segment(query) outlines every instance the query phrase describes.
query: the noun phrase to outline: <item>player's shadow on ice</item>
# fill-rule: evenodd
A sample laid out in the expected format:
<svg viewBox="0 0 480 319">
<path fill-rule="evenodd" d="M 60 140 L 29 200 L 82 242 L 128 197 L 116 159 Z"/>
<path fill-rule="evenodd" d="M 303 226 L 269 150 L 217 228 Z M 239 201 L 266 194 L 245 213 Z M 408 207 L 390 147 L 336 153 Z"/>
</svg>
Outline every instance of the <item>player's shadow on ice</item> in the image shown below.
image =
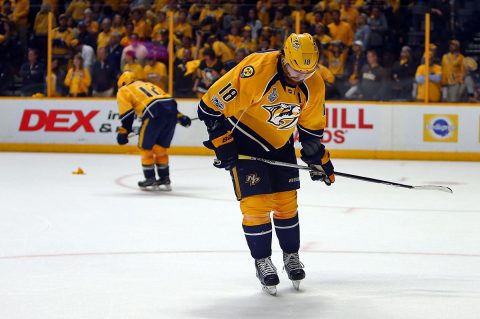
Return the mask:
<svg viewBox="0 0 480 319">
<path fill-rule="evenodd" d="M 195 318 L 216 318 L 220 319 L 229 318 L 290 318 L 324 318 L 328 311 L 328 306 L 329 302 L 322 297 L 318 296 L 306 296 L 301 291 L 299 292 L 286 288 L 279 288 L 278 295 L 274 297 L 260 291 L 249 296 L 239 297 L 231 297 L 231 299 L 224 299 L 218 300 L 209 307 L 193 310 L 191 315 Z"/>
</svg>

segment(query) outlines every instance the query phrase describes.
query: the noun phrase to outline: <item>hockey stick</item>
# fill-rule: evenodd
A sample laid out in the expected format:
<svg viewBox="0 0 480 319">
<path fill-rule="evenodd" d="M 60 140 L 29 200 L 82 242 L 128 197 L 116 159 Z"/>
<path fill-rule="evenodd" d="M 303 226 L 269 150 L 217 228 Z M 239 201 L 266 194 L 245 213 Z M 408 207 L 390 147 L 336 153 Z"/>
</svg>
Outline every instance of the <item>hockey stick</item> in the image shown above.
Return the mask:
<svg viewBox="0 0 480 319">
<path fill-rule="evenodd" d="M 336 171 L 333 173 L 337 176 L 375 183 L 387 185 L 404 188 L 410 189 L 423 190 L 436 190 L 445 192 L 449 193 L 453 193 L 452 189 L 446 186 L 428 185 L 415 186 L 397 183 L 389 181 L 382 180 L 356 175 Z M 238 157 L 239 159 L 252 160 L 263 162 L 272 165 L 295 168 L 310 171 L 312 170 L 309 166 L 294 164 L 256 157 L 245 155 L 239 155 Z"/>
<path fill-rule="evenodd" d="M 137 132 L 131 132 L 128 134 L 128 138 L 131 138 L 136 136 L 139 135 L 139 131 Z M 191 121 L 198 120 L 198 117 L 194 117 L 196 118 L 191 118 Z"/>
</svg>

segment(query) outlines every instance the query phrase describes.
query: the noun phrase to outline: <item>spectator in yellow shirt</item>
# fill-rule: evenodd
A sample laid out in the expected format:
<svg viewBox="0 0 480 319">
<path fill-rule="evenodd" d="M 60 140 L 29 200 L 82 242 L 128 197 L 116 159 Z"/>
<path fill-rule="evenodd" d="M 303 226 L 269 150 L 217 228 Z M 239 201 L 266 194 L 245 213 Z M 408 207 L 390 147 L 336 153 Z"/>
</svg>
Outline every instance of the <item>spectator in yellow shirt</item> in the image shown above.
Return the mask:
<svg viewBox="0 0 480 319">
<path fill-rule="evenodd" d="M 120 42 L 121 46 L 125 47 L 131 44 L 131 38 L 134 33 L 133 34 L 133 30 L 134 28 L 133 23 L 129 22 L 127 22 L 126 25 L 126 34 L 122 37 Z M 135 37 L 137 37 L 138 39 L 138 37 L 135 33 Z"/>
<path fill-rule="evenodd" d="M 242 39 L 240 33 L 240 28 L 239 23 L 235 22 L 231 24 L 231 28 L 229 33 L 226 37 L 226 43 L 232 50 L 236 50 L 236 49 L 241 43 Z"/>
<path fill-rule="evenodd" d="M 233 61 L 234 59 L 234 51 L 230 48 L 223 42 L 220 40 L 216 34 L 214 34 L 209 36 L 207 40 L 209 45 L 213 50 L 215 52 L 216 56 L 220 58 L 223 64 L 227 64 Z"/>
<path fill-rule="evenodd" d="M 212 0 L 210 5 L 205 6 L 201 11 L 199 19 L 201 24 L 207 17 L 212 17 L 215 21 L 219 22 L 221 19 L 224 13 L 223 9 L 218 7 L 218 5 L 216 1 Z"/>
<path fill-rule="evenodd" d="M 90 3 L 88 1 L 80 0 L 72 0 L 66 10 L 65 14 L 72 17 L 73 18 L 75 22 L 77 22 L 83 19 L 85 10 L 86 9 L 90 7 Z"/>
<path fill-rule="evenodd" d="M 161 62 L 154 60 L 156 59 L 152 55 L 148 55 L 146 59 L 146 64 L 144 67 L 144 73 L 146 81 L 150 82 L 158 86 L 163 90 L 166 91 L 167 85 L 166 86 L 167 74 L 167 69 L 165 64 Z"/>
<path fill-rule="evenodd" d="M 315 25 L 315 34 L 313 37 L 321 44 L 323 48 L 327 48 L 330 43 L 332 40 L 332 38 L 326 34 L 325 30 L 325 26 L 320 22 Z"/>
<path fill-rule="evenodd" d="M 85 24 L 87 28 L 87 31 L 95 35 L 98 33 L 99 29 L 99 23 L 93 19 L 93 13 L 91 9 L 90 8 L 86 8 L 84 12 L 84 17 L 83 21 Z"/>
<path fill-rule="evenodd" d="M 40 10 L 36 15 L 33 28 L 35 37 L 46 37 L 48 32 L 48 13 L 52 11 L 50 4 L 42 4 L 40 8 Z M 54 18 L 52 22 L 53 23 L 53 27 L 56 27 L 56 22 Z"/>
<path fill-rule="evenodd" d="M 271 0 L 259 0 L 258 2 L 257 0 L 256 8 L 258 13 L 258 17 L 263 25 L 268 25 L 270 22 L 270 13 L 272 5 Z"/>
<path fill-rule="evenodd" d="M 175 29 L 175 33 L 180 32 L 182 33 L 182 36 L 187 36 L 191 38 L 193 37 L 192 28 L 192 26 L 188 23 L 187 18 L 187 11 L 185 10 L 180 10 L 174 26 Z"/>
<path fill-rule="evenodd" d="M 48 18 L 48 13 L 52 11 L 50 4 L 42 4 L 40 10 L 36 15 L 33 29 L 34 33 L 33 46 L 39 49 L 39 56 L 46 56 L 47 52 L 47 48 Z M 56 26 L 56 20 L 54 17 L 52 20 L 52 27 L 55 28 Z"/>
<path fill-rule="evenodd" d="M 135 52 L 132 50 L 128 50 L 125 54 L 125 63 L 122 70 L 123 72 L 130 71 L 134 73 L 135 74 L 135 78 L 141 80 L 145 80 L 145 77 L 144 70 L 141 64 L 135 62 Z"/>
<path fill-rule="evenodd" d="M 273 21 L 270 23 L 271 27 L 278 30 L 282 29 L 283 25 L 283 21 L 285 20 L 284 14 L 282 10 L 276 9 L 275 12 Z"/>
<path fill-rule="evenodd" d="M 196 47 L 193 47 L 191 38 L 186 36 L 183 36 L 181 45 L 176 52 L 176 59 L 180 60 L 184 59 L 186 55 L 184 51 L 189 51 L 189 55 L 188 53 L 187 55 L 193 58 L 196 54 Z"/>
<path fill-rule="evenodd" d="M 132 22 L 134 26 L 134 30 L 133 32 L 137 34 L 140 39 L 143 40 L 150 36 L 152 33 L 151 26 L 147 22 L 145 16 L 145 7 L 142 5 L 135 7 L 132 12 Z"/>
<path fill-rule="evenodd" d="M 82 97 L 87 96 L 89 92 L 89 88 L 91 84 L 91 78 L 88 69 L 83 67 L 83 59 L 80 54 L 74 56 L 73 62 L 73 66 L 69 70 L 65 78 L 64 83 L 69 89 L 69 96 L 76 97 Z"/>
<path fill-rule="evenodd" d="M 59 26 L 52 31 L 52 52 L 55 58 L 63 59 L 64 60 L 70 58 L 70 52 L 73 47 L 74 34 L 72 29 L 67 27 L 67 16 L 63 14 L 59 16 Z"/>
<path fill-rule="evenodd" d="M 168 0 L 155 0 L 152 6 L 152 10 L 153 9 L 155 13 L 157 13 L 162 10 L 164 10 L 167 4 Z"/>
<path fill-rule="evenodd" d="M 157 22 L 154 27 L 152 31 L 150 36 L 153 42 L 154 41 L 158 41 L 158 40 L 160 37 L 160 30 L 168 30 L 168 24 L 166 16 L 166 14 L 164 11 L 160 11 L 159 13 L 158 11 L 158 17 Z"/>
<path fill-rule="evenodd" d="M 17 27 L 20 26 L 24 26 L 28 27 L 28 16 L 30 8 L 30 4 L 28 0 L 13 0 L 15 1 L 11 1 L 13 10 L 11 14 L 9 16 L 10 20 L 14 22 Z"/>
<path fill-rule="evenodd" d="M 12 4 L 13 8 L 13 12 L 9 16 L 10 20 L 15 23 L 15 27 L 18 34 L 20 41 L 25 49 L 27 45 L 28 31 L 29 22 L 28 24 L 28 18 L 30 7 L 29 0 L 15 0 Z"/>
<path fill-rule="evenodd" d="M 102 22 L 102 31 L 98 34 L 97 39 L 97 51 L 99 49 L 107 46 L 109 42 L 112 33 L 111 26 L 111 20 L 108 18 L 104 18 Z"/>
<path fill-rule="evenodd" d="M 353 32 L 355 32 L 357 27 L 357 21 L 359 14 L 358 10 L 353 6 L 352 5 L 353 0 L 345 0 L 344 3 L 341 8 L 340 12 L 341 20 L 346 22 L 350 24 L 351 27 Z"/>
<path fill-rule="evenodd" d="M 458 40 L 451 40 L 449 46 L 449 52 L 443 55 L 441 63 L 442 65 L 442 83 L 446 88 L 446 100 L 449 102 L 457 102 L 461 100 L 465 75 L 465 71 L 463 62 L 464 56 L 460 52 L 460 44 Z"/>
<path fill-rule="evenodd" d="M 122 37 L 126 35 L 127 31 L 122 17 L 120 14 L 115 14 L 112 22 L 112 26 L 111 28 L 112 32 L 118 32 Z"/>
<path fill-rule="evenodd" d="M 348 48 L 344 47 L 341 41 L 335 40 L 330 43 L 330 50 L 325 50 L 325 55 L 327 63 L 328 68 L 335 77 L 334 85 L 335 93 L 338 94 L 337 98 L 342 98 L 346 90 L 346 75 L 345 77 L 346 69 L 346 62 L 348 55 Z"/>
<path fill-rule="evenodd" d="M 332 10 L 332 16 L 333 22 L 328 25 L 329 31 L 331 36 L 333 40 L 340 40 L 344 45 L 349 47 L 352 45 L 354 36 L 351 26 L 346 22 L 340 20 L 340 10 Z"/>
<path fill-rule="evenodd" d="M 199 20 L 201 12 L 203 9 L 205 5 L 202 3 L 194 3 L 189 7 L 188 11 L 188 15 L 192 24 L 192 26 L 196 28 L 199 27 L 200 23 L 200 20 Z"/>
<path fill-rule="evenodd" d="M 249 50 L 252 53 L 257 51 L 257 40 L 252 38 L 252 31 L 251 33 L 252 28 L 249 26 L 245 26 L 243 29 L 242 36 L 242 40 L 238 47 L 236 48 L 245 48 Z"/>
<path fill-rule="evenodd" d="M 429 102 L 439 102 L 441 99 L 441 85 L 440 85 L 442 77 L 442 68 L 439 64 L 435 64 L 431 54 L 430 54 L 429 77 L 429 83 L 428 90 L 429 94 L 428 99 Z M 425 98 L 426 82 L 426 67 L 424 61 L 417 69 L 415 79 L 418 85 L 417 88 L 417 101 L 423 102 Z"/>
</svg>

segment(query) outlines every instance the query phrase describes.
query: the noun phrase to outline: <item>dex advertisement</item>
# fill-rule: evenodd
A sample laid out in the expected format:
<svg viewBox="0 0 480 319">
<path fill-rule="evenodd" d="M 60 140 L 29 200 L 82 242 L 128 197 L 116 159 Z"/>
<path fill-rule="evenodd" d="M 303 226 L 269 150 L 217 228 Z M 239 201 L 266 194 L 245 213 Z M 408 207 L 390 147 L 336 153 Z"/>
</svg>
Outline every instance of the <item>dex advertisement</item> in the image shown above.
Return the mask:
<svg viewBox="0 0 480 319">
<path fill-rule="evenodd" d="M 324 132 L 323 141 L 330 150 L 349 150 L 427 152 L 480 152 L 480 107 L 471 105 L 458 106 L 435 104 L 426 105 L 402 103 L 327 102 L 326 109 L 327 124 Z M 33 99 L 3 98 L 0 107 L 0 114 L 3 123 L 0 127 L 0 144 L 35 144 L 50 145 L 54 144 L 77 145 L 115 145 L 115 133 L 120 124 L 116 102 L 112 99 Z M 172 146 L 202 147 L 202 142 L 208 138 L 204 124 L 197 120 L 188 128 L 177 126 Z M 197 117 L 197 100 L 178 100 L 179 111 L 191 117 Z M 298 134 L 295 134 L 296 143 L 299 148 Z M 137 121 L 133 126 L 138 128 L 141 123 Z"/>
</svg>

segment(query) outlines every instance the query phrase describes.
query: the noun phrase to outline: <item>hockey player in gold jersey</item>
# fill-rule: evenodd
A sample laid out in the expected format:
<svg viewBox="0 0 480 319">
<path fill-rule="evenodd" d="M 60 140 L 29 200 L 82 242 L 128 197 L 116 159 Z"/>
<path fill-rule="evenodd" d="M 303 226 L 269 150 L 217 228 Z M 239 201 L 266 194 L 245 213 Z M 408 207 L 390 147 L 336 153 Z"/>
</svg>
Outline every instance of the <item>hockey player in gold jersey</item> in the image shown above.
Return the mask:
<svg viewBox="0 0 480 319">
<path fill-rule="evenodd" d="M 133 123 L 135 116 L 141 118 L 142 122 L 139 135 L 138 144 L 141 154 L 141 161 L 145 180 L 138 182 L 139 187 L 143 189 L 152 189 L 171 190 L 169 174 L 169 160 L 167 151 L 172 140 L 177 122 L 186 127 L 190 126 L 191 122 L 190 118 L 178 112 L 176 101 L 160 88 L 152 83 L 136 80 L 134 73 L 127 71 L 122 74 L 118 80 L 118 87 L 117 100 L 122 126 L 118 129 L 117 136 L 117 140 L 118 144 L 123 145 L 128 143 L 128 136 L 131 132 Z M 159 179 L 156 179 L 155 168 Z"/>
<path fill-rule="evenodd" d="M 272 225 L 271 218 L 272 211 L 275 232 L 283 252 L 284 267 L 297 290 L 301 280 L 306 276 L 299 258 L 300 236 L 297 206 L 297 190 L 300 186 L 298 169 L 274 166 L 262 162 L 238 159 L 238 154 L 247 155 L 292 163 L 296 163 L 293 134 L 297 128 L 302 148 L 302 159 L 311 166 L 311 179 L 324 181 L 328 186 L 335 181 L 333 168 L 328 151 L 321 142 L 326 123 L 325 110 L 325 84 L 317 68 L 319 52 L 311 34 L 291 34 L 286 40 L 283 50 L 252 53 L 210 87 L 199 103 L 198 116 L 207 126 L 210 139 L 203 144 L 215 151 L 217 159 L 213 165 L 230 171 L 235 191 L 243 216 L 243 229 L 252 256 L 255 260 L 256 273 L 264 289 L 271 294 L 275 294 L 279 279 L 271 258 Z"/>
</svg>

